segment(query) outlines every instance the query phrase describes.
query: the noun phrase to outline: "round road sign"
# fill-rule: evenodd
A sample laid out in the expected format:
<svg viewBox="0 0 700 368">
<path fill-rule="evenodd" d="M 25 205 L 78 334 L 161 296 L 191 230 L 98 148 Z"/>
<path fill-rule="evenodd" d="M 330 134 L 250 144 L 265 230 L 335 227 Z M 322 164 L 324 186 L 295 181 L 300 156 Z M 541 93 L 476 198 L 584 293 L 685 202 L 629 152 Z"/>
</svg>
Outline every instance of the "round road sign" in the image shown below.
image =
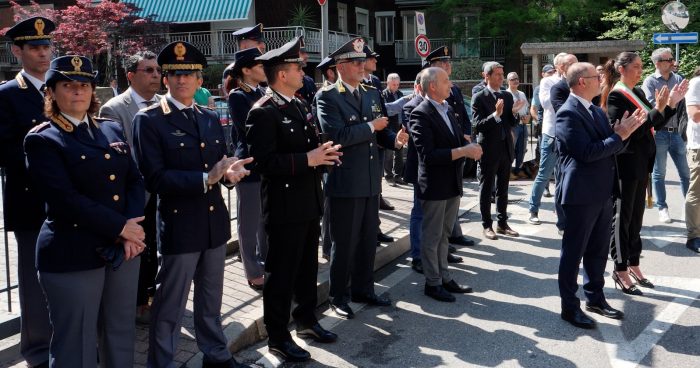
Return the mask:
<svg viewBox="0 0 700 368">
<path fill-rule="evenodd" d="M 427 57 L 431 50 L 430 43 L 430 42 L 426 35 L 420 34 L 422 35 L 418 35 L 415 39 L 415 49 L 418 55 L 423 58 Z"/>
</svg>

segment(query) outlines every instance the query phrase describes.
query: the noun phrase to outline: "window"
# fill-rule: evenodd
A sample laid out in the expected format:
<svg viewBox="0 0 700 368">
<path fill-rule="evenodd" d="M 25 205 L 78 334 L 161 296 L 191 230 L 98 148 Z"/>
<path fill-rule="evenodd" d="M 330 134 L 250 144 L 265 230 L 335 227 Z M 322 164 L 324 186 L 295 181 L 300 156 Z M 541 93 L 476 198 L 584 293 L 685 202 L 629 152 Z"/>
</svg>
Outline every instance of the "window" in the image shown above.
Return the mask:
<svg viewBox="0 0 700 368">
<path fill-rule="evenodd" d="M 356 18 L 356 26 L 357 34 L 364 36 L 369 36 L 369 13 L 367 9 L 359 8 L 355 8 Z"/>
<path fill-rule="evenodd" d="M 376 24 L 376 31 L 377 43 L 385 45 L 394 43 L 394 21 L 395 13 L 390 11 L 388 12 L 375 12 Z"/>
<path fill-rule="evenodd" d="M 347 26 L 347 5 L 339 2 L 338 5 L 338 30 L 341 32 L 347 32 L 348 27 Z"/>
<path fill-rule="evenodd" d="M 453 23 L 462 23 L 465 31 L 464 35 L 464 39 L 458 40 L 457 41 L 455 56 L 462 57 L 480 57 L 480 47 L 479 20 L 477 15 L 471 14 L 459 14 L 453 18 Z"/>
</svg>

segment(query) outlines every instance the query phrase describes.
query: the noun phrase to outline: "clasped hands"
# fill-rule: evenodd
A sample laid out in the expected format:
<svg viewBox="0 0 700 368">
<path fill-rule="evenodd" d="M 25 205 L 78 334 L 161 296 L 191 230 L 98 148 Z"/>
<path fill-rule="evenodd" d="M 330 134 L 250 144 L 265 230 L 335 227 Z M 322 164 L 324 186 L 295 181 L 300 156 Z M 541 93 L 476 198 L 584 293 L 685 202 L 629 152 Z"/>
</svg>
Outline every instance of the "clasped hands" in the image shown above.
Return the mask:
<svg viewBox="0 0 700 368">
<path fill-rule="evenodd" d="M 145 233 L 141 225 L 137 224 L 146 218 L 142 216 L 140 217 L 128 219 L 119 236 L 121 242 L 123 242 L 125 256 L 125 260 L 129 260 L 137 256 L 145 249 L 146 245 L 144 242 L 145 238 Z"/>
</svg>

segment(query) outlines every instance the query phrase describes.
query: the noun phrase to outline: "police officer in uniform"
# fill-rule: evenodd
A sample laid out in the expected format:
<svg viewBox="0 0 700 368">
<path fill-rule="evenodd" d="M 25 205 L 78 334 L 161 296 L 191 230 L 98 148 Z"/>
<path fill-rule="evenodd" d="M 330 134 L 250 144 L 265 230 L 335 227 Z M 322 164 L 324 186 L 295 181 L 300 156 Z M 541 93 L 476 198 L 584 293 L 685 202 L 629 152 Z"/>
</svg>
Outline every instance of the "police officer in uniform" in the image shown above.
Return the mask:
<svg viewBox="0 0 700 368">
<path fill-rule="evenodd" d="M 241 258 L 248 283 L 251 288 L 257 291 L 262 291 L 264 280 L 264 269 L 261 262 L 264 262 L 267 252 L 267 239 L 261 214 L 260 185 L 260 175 L 253 173 L 236 185 L 237 201 L 237 226 Z M 229 109 L 232 125 L 231 134 L 234 147 L 234 157 L 245 158 L 250 156 L 246 139 L 246 121 L 248 114 L 254 103 L 265 94 L 264 89 L 258 84 L 266 80 L 262 62 L 254 60 L 262 54 L 257 47 L 239 51 L 234 54 L 234 66 L 232 70 L 232 76 L 238 80 L 238 87 L 230 92 L 228 99 Z"/>
<path fill-rule="evenodd" d="M 364 39 L 355 37 L 330 55 L 335 58 L 339 78 L 337 82 L 324 88 L 318 97 L 318 117 L 322 129 L 331 141 L 342 146 L 343 164 L 334 168 L 328 175 L 324 188 L 329 199 L 330 230 L 332 242 L 330 280 L 330 291 L 331 307 L 339 317 L 354 318 L 354 313 L 348 304 L 349 300 L 383 306 L 390 305 L 390 299 L 374 294 L 373 273 L 378 224 L 378 196 L 380 191 L 382 163 L 378 158 L 378 143 L 388 148 L 404 145 L 409 137 L 405 132 L 395 134 L 385 129 L 388 123 L 387 116 L 382 116 L 381 95 L 374 87 L 360 85 L 364 75 Z M 351 288 L 347 287 L 351 280 Z"/>
<path fill-rule="evenodd" d="M 12 52 L 19 61 L 23 68 L 14 79 L 0 84 L 0 164 L 5 170 L 7 181 L 3 196 L 5 230 L 14 232 L 18 248 L 18 271 L 19 295 L 21 314 L 21 354 L 30 367 L 47 366 L 51 331 L 45 297 L 40 287 L 35 266 L 36 242 L 40 228 L 46 216 L 43 202 L 30 182 L 26 169 L 23 142 L 28 131 L 46 119 L 43 114 L 44 104 L 44 78 L 51 59 L 51 33 L 56 27 L 51 20 L 41 17 L 33 17 L 18 23 L 7 31 L 6 36 L 12 40 Z"/>
<path fill-rule="evenodd" d="M 303 82 L 302 88 L 298 89 L 297 94 L 301 96 L 306 104 L 311 105 L 315 96 L 317 92 L 317 88 L 313 78 L 307 75 L 304 75 L 302 84 Z M 301 46 L 300 54 L 302 58 L 303 67 L 306 67 L 308 58 L 308 54 L 305 50 L 303 38 L 301 38 L 302 45 Z"/>
<path fill-rule="evenodd" d="M 321 165 L 333 165 L 338 162 L 339 146 L 333 146 L 332 142 L 320 143 L 319 133 L 308 105 L 294 97 L 295 91 L 301 86 L 303 77 L 302 60 L 299 54 L 301 38 L 297 38 L 277 49 L 269 51 L 257 59 L 264 63 L 269 86 L 266 96 L 257 101 L 248 118 L 250 151 L 255 160 L 253 169 L 262 176 L 262 191 L 263 213 L 269 239 L 269 251 L 266 263 L 267 278 L 263 292 L 264 320 L 269 338 L 268 346 L 271 352 L 289 361 L 306 361 L 311 355 L 293 341 L 287 327 L 293 297 L 297 303 L 292 313 L 297 329 L 297 336 L 323 343 L 334 342 L 337 336 L 321 327 L 314 314 L 317 301 L 316 279 L 318 267 L 317 248 L 320 231 L 319 221 L 322 213 L 323 201 L 321 182 Z"/>
<path fill-rule="evenodd" d="M 143 182 L 119 122 L 92 118 L 100 105 L 95 94 L 96 74 L 88 58 L 80 56 L 64 56 L 52 60 L 46 76 L 46 114 L 51 120 L 34 128 L 26 137 L 25 146 L 29 174 L 36 187 L 41 187 L 41 198 L 46 201 L 47 215 L 37 241 L 37 265 L 40 281 L 48 302 L 53 333 L 50 345 L 50 368 L 95 367 L 98 361 L 97 346 L 99 346 L 99 361 L 104 368 L 132 367 L 134 362 L 135 308 L 140 261 L 139 255 L 145 248 L 145 232 L 138 222 L 144 220 L 145 191 Z"/>
<path fill-rule="evenodd" d="M 166 46 L 156 58 L 165 75 L 163 80 L 169 91 L 158 104 L 141 111 L 134 118 L 134 144 L 139 165 L 149 192 L 158 196 L 158 242 L 160 257 L 160 267 L 156 279 L 156 291 L 153 302 L 149 338 L 148 367 L 175 367 L 174 358 L 190 286 L 194 279 L 194 323 L 197 343 L 204 356 L 203 367 L 240 367 L 227 348 L 227 342 L 222 330 L 220 314 L 222 301 L 224 264 L 227 240 L 231 237 L 229 215 L 222 196 L 220 183 L 235 183 L 248 173 L 242 165 L 252 161 L 227 158 L 224 132 L 214 111 L 194 104 L 194 92 L 201 84 L 201 71 L 206 65 L 206 59 L 202 53 L 189 43 L 177 41 Z"/>
<path fill-rule="evenodd" d="M 237 46 L 237 50 L 245 50 L 251 48 L 258 48 L 261 53 L 265 53 L 266 47 L 262 35 L 263 29 L 263 25 L 260 23 L 255 26 L 242 28 L 237 31 L 232 33 L 235 39 Z M 231 72 L 234 66 L 234 63 L 230 63 L 223 71 L 223 80 L 222 84 L 226 93 L 227 93 L 237 87 L 237 83 L 235 79 L 231 74 Z"/>
</svg>

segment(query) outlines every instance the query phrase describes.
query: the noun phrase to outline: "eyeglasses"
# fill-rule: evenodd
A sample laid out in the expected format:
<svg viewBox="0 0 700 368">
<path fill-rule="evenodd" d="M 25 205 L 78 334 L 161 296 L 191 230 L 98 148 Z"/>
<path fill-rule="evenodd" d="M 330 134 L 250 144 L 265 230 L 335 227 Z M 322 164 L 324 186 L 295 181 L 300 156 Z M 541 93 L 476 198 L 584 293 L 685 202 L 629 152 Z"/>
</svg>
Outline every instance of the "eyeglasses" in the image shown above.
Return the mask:
<svg viewBox="0 0 700 368">
<path fill-rule="evenodd" d="M 510 79 L 508 80 L 510 81 L 519 81 L 519 78 L 512 78 Z"/>
<path fill-rule="evenodd" d="M 658 62 L 672 62 L 676 59 L 672 58 L 667 58 L 669 59 L 659 59 Z"/>
<path fill-rule="evenodd" d="M 140 69 L 136 69 L 137 71 L 141 71 L 146 73 L 149 74 L 156 72 L 159 74 L 163 73 L 162 72 L 162 69 L 159 67 L 154 68 L 152 67 L 147 67 L 149 68 Z"/>
</svg>

